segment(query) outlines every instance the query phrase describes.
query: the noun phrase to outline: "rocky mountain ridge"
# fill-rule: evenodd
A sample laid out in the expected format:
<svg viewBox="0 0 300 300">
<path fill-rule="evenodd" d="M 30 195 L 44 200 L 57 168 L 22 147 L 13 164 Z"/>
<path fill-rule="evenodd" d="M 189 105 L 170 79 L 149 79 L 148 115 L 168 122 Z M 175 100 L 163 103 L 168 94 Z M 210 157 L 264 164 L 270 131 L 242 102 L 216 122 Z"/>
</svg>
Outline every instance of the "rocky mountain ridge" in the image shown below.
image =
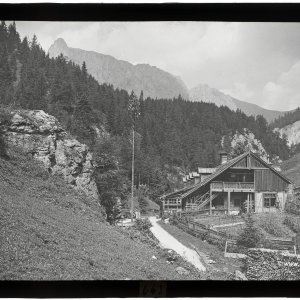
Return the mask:
<svg viewBox="0 0 300 300">
<path fill-rule="evenodd" d="M 129 92 L 133 91 L 139 96 L 142 89 L 143 91 L 144 97 L 159 98 L 171 98 L 181 96 L 186 99 L 188 99 L 188 91 L 185 85 L 181 79 L 171 74 L 156 67 L 145 64 L 140 64 L 134 65 L 126 61 L 119 60 L 109 55 L 102 54 L 94 51 L 88 51 L 76 48 L 69 47 L 63 39 L 59 37 L 51 46 L 48 51 L 50 57 L 56 57 L 62 54 L 68 59 L 69 59 L 80 65 L 85 61 L 88 72 L 101 84 L 106 83 L 112 84 L 117 88 L 125 89 Z"/>
<path fill-rule="evenodd" d="M 220 91 L 205 84 L 200 84 L 195 87 L 189 90 L 189 99 L 192 101 L 200 101 L 204 102 L 213 103 L 217 105 L 218 107 L 222 106 L 226 106 L 235 111 L 239 109 L 247 115 L 263 115 L 269 123 L 279 116 L 283 115 L 286 112 L 282 112 L 273 110 L 268 110 L 261 107 L 257 105 L 236 99 L 235 98 L 225 94 Z"/>
<path fill-rule="evenodd" d="M 21 148 L 24 152 L 42 163 L 48 172 L 62 176 L 67 183 L 76 189 L 82 191 L 88 196 L 98 199 L 98 193 L 96 184 L 93 178 L 95 166 L 93 165 L 92 154 L 87 146 L 79 142 L 75 139 L 69 136 L 60 125 L 56 118 L 47 114 L 41 110 L 14 110 L 10 112 L 11 116 L 9 120 L 6 124 L 0 124 L 2 135 L 7 147 L 14 146 Z"/>
<path fill-rule="evenodd" d="M 192 101 L 200 101 L 213 103 L 219 106 L 226 106 L 235 111 L 239 109 L 247 115 L 263 115 L 269 123 L 276 118 L 283 115 L 286 112 L 265 109 L 257 105 L 243 101 L 237 99 L 205 84 L 200 84 L 193 88 L 188 90 L 185 84 L 180 77 L 171 74 L 154 66 L 147 64 L 138 64 L 134 65 L 126 61 L 117 59 L 110 55 L 103 54 L 93 51 L 88 51 L 77 48 L 69 47 L 63 38 L 58 38 L 50 47 L 48 51 L 50 57 L 56 57 L 61 54 L 68 59 L 80 65 L 85 61 L 89 73 L 101 84 L 105 83 L 114 85 L 114 87 L 124 89 L 130 93 L 133 90 L 138 96 L 143 89 L 144 97 L 159 98 L 173 98 L 181 95 L 184 99 Z"/>
</svg>

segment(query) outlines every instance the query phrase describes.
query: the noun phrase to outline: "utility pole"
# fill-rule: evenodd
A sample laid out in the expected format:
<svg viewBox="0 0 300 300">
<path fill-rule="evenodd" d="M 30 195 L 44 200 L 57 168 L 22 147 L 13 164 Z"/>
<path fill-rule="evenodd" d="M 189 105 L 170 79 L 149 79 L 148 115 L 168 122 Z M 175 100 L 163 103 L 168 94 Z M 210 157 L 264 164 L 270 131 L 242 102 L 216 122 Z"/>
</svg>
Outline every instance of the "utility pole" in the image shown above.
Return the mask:
<svg viewBox="0 0 300 300">
<path fill-rule="evenodd" d="M 132 143 L 132 178 L 131 195 L 132 193 L 131 198 L 131 222 L 133 222 L 134 203 L 134 125 L 131 127 L 133 128 L 132 131 L 132 138 L 133 136 Z"/>
<path fill-rule="evenodd" d="M 133 91 L 132 91 L 130 96 L 129 98 L 129 102 L 128 109 L 130 113 L 132 122 L 132 176 L 131 195 L 131 220 L 133 223 L 134 203 L 134 154 L 135 146 L 134 148 L 135 136 L 135 126 L 136 120 L 139 116 L 140 114 L 139 105 L 139 101 Z"/>
</svg>

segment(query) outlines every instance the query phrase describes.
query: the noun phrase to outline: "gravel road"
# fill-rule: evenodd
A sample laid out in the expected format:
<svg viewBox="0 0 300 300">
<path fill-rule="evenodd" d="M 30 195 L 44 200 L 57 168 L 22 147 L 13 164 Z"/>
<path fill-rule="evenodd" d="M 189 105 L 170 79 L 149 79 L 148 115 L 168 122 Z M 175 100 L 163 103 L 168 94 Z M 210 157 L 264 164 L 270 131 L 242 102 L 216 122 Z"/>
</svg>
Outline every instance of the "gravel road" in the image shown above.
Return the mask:
<svg viewBox="0 0 300 300">
<path fill-rule="evenodd" d="M 206 269 L 203 264 L 202 264 L 199 256 L 196 251 L 191 249 L 187 247 L 181 243 L 179 241 L 166 231 L 157 223 L 158 219 L 155 218 L 157 217 L 150 217 L 149 219 L 152 225 L 151 229 L 150 229 L 154 236 L 159 240 L 161 247 L 174 250 L 176 252 L 184 259 L 194 265 L 198 270 L 202 271 L 206 271 Z"/>
</svg>

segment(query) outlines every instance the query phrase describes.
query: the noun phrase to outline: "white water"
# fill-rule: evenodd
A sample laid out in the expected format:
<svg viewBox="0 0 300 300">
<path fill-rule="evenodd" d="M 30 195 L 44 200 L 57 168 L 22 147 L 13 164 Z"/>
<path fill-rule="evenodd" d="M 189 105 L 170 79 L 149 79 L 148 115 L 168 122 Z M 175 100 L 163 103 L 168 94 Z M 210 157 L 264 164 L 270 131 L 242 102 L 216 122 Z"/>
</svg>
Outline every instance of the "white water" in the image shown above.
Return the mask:
<svg viewBox="0 0 300 300">
<path fill-rule="evenodd" d="M 150 229 L 153 234 L 159 240 L 161 247 L 174 250 L 176 252 L 184 259 L 189 262 L 193 264 L 197 269 L 201 271 L 205 271 L 206 269 L 203 265 L 200 260 L 200 258 L 196 251 L 191 249 L 187 247 L 181 243 L 175 238 L 161 227 L 157 222 L 157 221 L 156 217 L 150 217 L 149 219 L 152 225 Z"/>
</svg>

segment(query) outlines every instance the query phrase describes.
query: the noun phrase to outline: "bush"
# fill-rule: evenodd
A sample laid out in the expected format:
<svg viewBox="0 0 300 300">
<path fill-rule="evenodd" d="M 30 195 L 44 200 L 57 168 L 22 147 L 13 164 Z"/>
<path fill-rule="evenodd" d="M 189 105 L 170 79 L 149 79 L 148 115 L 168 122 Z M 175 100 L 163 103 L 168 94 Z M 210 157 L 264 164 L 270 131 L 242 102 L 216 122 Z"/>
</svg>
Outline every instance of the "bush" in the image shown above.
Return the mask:
<svg viewBox="0 0 300 300">
<path fill-rule="evenodd" d="M 179 222 L 183 222 L 182 221 L 177 215 L 173 215 L 169 217 L 169 221 L 171 225 L 175 225 L 176 226 Z"/>
<path fill-rule="evenodd" d="M 149 220 L 147 219 L 137 219 L 134 226 L 135 226 L 136 229 L 142 232 L 147 234 L 151 233 L 152 234 L 152 232 L 150 230 L 150 229 L 152 226 Z"/>
<path fill-rule="evenodd" d="M 279 237 L 284 237 L 288 235 L 290 235 L 290 231 L 284 226 L 282 218 L 277 214 L 268 213 L 266 214 L 262 214 L 258 220 L 258 225 L 264 230 L 268 233 L 274 236 Z"/>
<path fill-rule="evenodd" d="M 3 138 L 1 128 L 0 130 L 0 157 L 4 158 L 8 158 L 7 152 L 6 150 L 6 146 L 5 142 Z"/>
<path fill-rule="evenodd" d="M 244 229 L 238 237 L 237 243 L 241 246 L 248 248 L 251 248 L 260 247 L 264 239 L 264 237 L 261 231 L 255 224 L 253 217 L 249 214 L 248 214 L 245 221 L 246 225 Z"/>
<path fill-rule="evenodd" d="M 291 216 L 286 215 L 284 219 L 283 224 L 290 228 L 293 232 L 298 233 L 300 232 L 300 220 L 299 218 L 295 218 Z"/>
<path fill-rule="evenodd" d="M 8 110 L 3 108 L 4 107 L 0 107 L 0 157 L 7 159 L 8 158 L 6 146 L 3 136 L 3 130 L 2 126 L 3 126 L 9 123 L 10 117 L 11 119 L 10 114 Z"/>
</svg>

